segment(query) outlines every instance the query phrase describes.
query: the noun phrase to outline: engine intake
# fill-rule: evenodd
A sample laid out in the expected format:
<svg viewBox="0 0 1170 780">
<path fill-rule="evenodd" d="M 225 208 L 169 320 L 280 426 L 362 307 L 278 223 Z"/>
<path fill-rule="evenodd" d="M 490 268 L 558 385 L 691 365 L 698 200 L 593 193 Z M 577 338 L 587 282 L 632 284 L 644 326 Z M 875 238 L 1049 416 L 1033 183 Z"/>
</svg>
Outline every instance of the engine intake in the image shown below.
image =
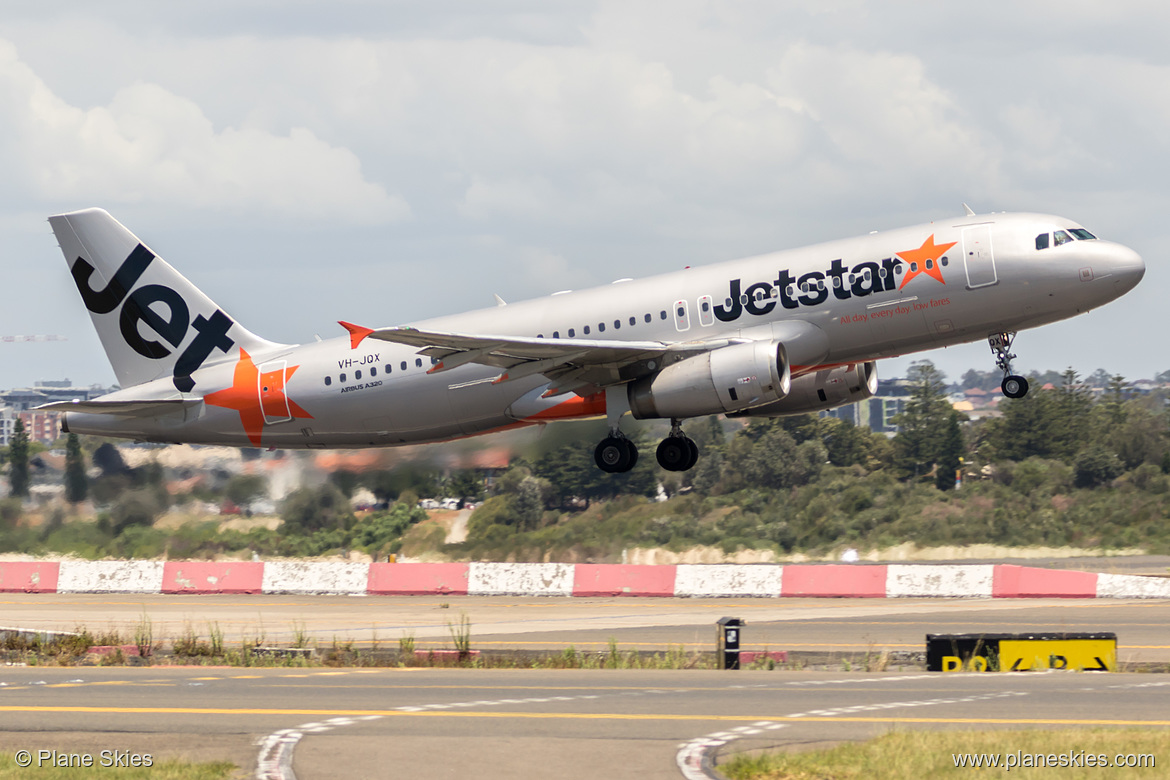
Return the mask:
<svg viewBox="0 0 1170 780">
<path fill-rule="evenodd" d="M 824 369 L 791 380 L 791 389 L 785 398 L 768 404 L 729 414 L 736 417 L 773 417 L 800 414 L 825 410 L 867 399 L 876 394 L 878 382 L 875 362 L 866 362 Z"/>
<path fill-rule="evenodd" d="M 685 418 L 742 411 L 783 399 L 788 394 L 791 384 L 791 375 L 784 344 L 777 341 L 753 341 L 720 348 L 667 366 L 654 375 L 630 383 L 628 394 L 632 414 L 636 419 L 659 418 Z"/>
</svg>

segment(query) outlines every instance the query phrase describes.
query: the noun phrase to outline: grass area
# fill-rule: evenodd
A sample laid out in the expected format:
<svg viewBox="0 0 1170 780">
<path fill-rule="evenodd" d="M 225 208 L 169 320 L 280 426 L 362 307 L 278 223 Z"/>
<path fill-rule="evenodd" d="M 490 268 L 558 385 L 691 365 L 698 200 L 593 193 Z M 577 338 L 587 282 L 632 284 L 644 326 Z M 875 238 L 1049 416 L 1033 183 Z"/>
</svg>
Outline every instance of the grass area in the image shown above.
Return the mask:
<svg viewBox="0 0 1170 780">
<path fill-rule="evenodd" d="M 1096 729 L 1039 731 L 1029 730 L 973 732 L 943 731 L 894 731 L 867 742 L 846 744 L 832 749 L 793 753 L 771 753 L 736 756 L 718 768 L 731 780 L 899 780 L 957 775 L 956 754 L 997 756 L 1003 767 L 1009 756 L 1017 765 L 1010 770 L 1002 769 L 990 771 L 1022 780 L 1049 778 L 1101 778 L 1101 767 L 1075 766 L 1074 759 L 1088 763 L 1088 756 L 1105 757 L 1106 767 L 1112 768 L 1115 757 L 1146 756 L 1146 768 L 1126 767 L 1125 777 L 1165 777 L 1170 763 L 1170 730 L 1130 729 Z M 1039 767 L 1038 754 L 1059 760 L 1062 753 L 1070 765 L 1056 770 Z M 1151 767 L 1150 755 L 1158 765 Z"/>
<path fill-rule="evenodd" d="M 0 632 L 0 662 L 33 666 L 122 666 L 181 665 L 254 667 L 434 667 L 592 669 L 679 669 L 714 668 L 714 652 L 687 651 L 682 645 L 658 652 L 621 649 L 612 637 L 605 651 L 580 651 L 571 646 L 561 650 L 527 651 L 480 651 L 473 649 L 472 624 L 466 613 L 448 623 L 449 641 L 435 640 L 421 648 L 412 635 L 404 635 L 394 644 L 382 648 L 376 639 L 363 649 L 351 639 L 310 640 L 302 622 L 292 623 L 292 643 L 284 647 L 267 641 L 263 634 L 243 637 L 236 646 L 229 646 L 217 622 L 204 625 L 205 634 L 188 622 L 177 637 L 157 636 L 151 619 L 143 614 L 130 637 L 112 628 L 96 634 L 79 625 L 71 633 L 44 636 L 31 632 Z M 783 666 L 766 658 L 744 668 L 773 669 Z"/>
<path fill-rule="evenodd" d="M 15 780 L 29 777 L 29 771 L 35 772 L 35 777 L 47 780 L 59 780 L 94 777 L 116 777 L 126 780 L 146 779 L 155 780 L 222 780 L 231 776 L 237 769 L 234 763 L 226 762 L 190 763 L 172 760 L 152 761 L 151 767 L 101 767 L 102 757 L 100 753 L 92 754 L 93 766 L 53 767 L 49 761 L 37 766 L 37 750 L 32 753 L 33 762 L 31 767 L 22 767 L 16 763 L 15 753 L 0 753 L 0 780 Z M 61 756 L 62 763 L 67 763 L 71 759 Z"/>
</svg>

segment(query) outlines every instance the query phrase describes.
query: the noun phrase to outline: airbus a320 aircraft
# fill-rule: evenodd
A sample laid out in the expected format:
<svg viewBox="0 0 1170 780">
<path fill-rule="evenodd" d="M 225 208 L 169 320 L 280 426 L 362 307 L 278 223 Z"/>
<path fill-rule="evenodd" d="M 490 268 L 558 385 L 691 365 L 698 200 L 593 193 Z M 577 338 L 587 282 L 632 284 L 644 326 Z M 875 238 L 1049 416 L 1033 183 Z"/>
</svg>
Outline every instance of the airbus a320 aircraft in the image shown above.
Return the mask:
<svg viewBox="0 0 1170 780">
<path fill-rule="evenodd" d="M 717 414 L 748 417 L 800 414 L 860 401 L 875 394 L 876 359 L 983 339 L 989 340 L 1007 397 L 1023 397 L 1029 386 L 1012 368 L 1012 344 L 1016 331 L 1062 320 L 1121 297 L 1142 279 L 1145 264 L 1137 254 L 1062 217 L 1022 213 L 976 215 L 967 207 L 964 217 L 650 277 L 510 304 L 378 330 L 343 322 L 346 336 L 302 345 L 274 344 L 245 329 L 105 211 L 91 208 L 48 219 L 122 389 L 99 399 L 41 406 L 62 411 L 64 431 L 151 441 L 282 448 L 371 447 L 437 441 L 570 418 L 607 417 L 610 435 L 596 446 L 595 460 L 605 472 L 625 472 L 637 462 L 638 450 L 619 428 L 621 416 L 670 419 L 672 429 L 656 450 L 660 466 L 682 472 L 695 466 L 700 453 L 680 427 L 687 418 Z"/>
</svg>

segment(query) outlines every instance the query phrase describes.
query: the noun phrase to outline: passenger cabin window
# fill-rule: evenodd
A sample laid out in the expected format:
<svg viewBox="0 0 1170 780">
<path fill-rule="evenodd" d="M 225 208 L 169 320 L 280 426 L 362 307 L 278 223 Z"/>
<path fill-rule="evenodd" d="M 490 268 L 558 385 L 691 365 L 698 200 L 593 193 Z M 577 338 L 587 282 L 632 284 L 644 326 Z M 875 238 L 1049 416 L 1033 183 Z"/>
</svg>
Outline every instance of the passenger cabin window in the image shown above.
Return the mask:
<svg viewBox="0 0 1170 780">
<path fill-rule="evenodd" d="M 567 331 L 569 338 L 575 337 L 575 329 L 571 328 Z"/>
<path fill-rule="evenodd" d="M 613 323 L 614 330 L 615 329 L 620 329 L 621 325 L 621 321 L 616 319 Z"/>
<path fill-rule="evenodd" d="M 632 316 L 629 319 L 629 325 L 631 326 L 635 326 L 636 322 L 636 318 Z"/>
<path fill-rule="evenodd" d="M 1050 237 L 1048 233 L 1042 233 L 1037 236 L 1035 240 L 1036 249 L 1039 250 L 1047 249 L 1049 246 Z"/>
<path fill-rule="evenodd" d="M 1054 245 L 1059 246 L 1072 241 L 1072 237 L 1064 230 L 1059 230 L 1054 232 Z"/>
<path fill-rule="evenodd" d="M 402 361 L 400 366 L 402 371 L 406 371 L 408 367 L 408 365 L 406 361 Z"/>
<path fill-rule="evenodd" d="M 597 327 L 598 328 L 598 332 L 604 332 L 605 330 L 605 323 L 599 323 Z"/>
<path fill-rule="evenodd" d="M 416 358 L 415 363 L 416 367 L 422 367 L 422 362 L 421 358 Z"/>
<path fill-rule="evenodd" d="M 324 382 L 325 386 L 330 386 L 332 383 L 332 377 L 330 376 L 325 376 L 324 378 Z"/>
<path fill-rule="evenodd" d="M 714 320 L 712 302 L 712 298 L 709 294 L 698 297 L 699 321 L 701 326 L 709 326 L 713 324 Z"/>
<path fill-rule="evenodd" d="M 341 373 L 339 377 L 339 381 L 345 384 L 347 375 L 345 373 Z"/>
<path fill-rule="evenodd" d="M 355 373 L 355 380 L 361 380 L 362 378 L 362 373 L 360 370 L 356 370 Z"/>
<path fill-rule="evenodd" d="M 392 365 L 387 363 L 384 367 L 384 369 L 386 374 L 391 374 L 392 372 Z"/>
<path fill-rule="evenodd" d="M 370 370 L 370 376 L 372 377 L 376 377 L 377 375 L 377 368 L 375 367 L 371 367 Z"/>
<path fill-rule="evenodd" d="M 651 314 L 647 313 L 644 316 L 644 321 L 649 324 L 652 320 L 652 318 Z"/>
<path fill-rule="evenodd" d="M 666 320 L 667 318 L 667 314 L 666 310 L 661 310 L 660 313 L 660 319 L 662 320 Z"/>
<path fill-rule="evenodd" d="M 681 332 L 689 330 L 690 325 L 689 320 L 687 302 L 683 300 L 675 302 L 674 306 L 676 330 Z"/>
<path fill-rule="evenodd" d="M 552 337 L 555 339 L 559 339 L 560 335 L 559 331 L 554 331 Z"/>
<path fill-rule="evenodd" d="M 583 335 L 589 335 L 590 333 L 590 326 L 586 325 L 587 326 L 583 326 Z"/>
</svg>

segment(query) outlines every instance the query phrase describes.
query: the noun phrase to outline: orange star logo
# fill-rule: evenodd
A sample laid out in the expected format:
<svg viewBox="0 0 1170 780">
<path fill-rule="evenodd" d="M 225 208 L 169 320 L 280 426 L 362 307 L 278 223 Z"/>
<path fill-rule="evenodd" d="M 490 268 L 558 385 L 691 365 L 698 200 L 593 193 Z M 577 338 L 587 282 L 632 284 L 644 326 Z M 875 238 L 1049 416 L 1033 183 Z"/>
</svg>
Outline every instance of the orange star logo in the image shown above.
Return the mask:
<svg viewBox="0 0 1170 780">
<path fill-rule="evenodd" d="M 896 253 L 898 257 L 907 262 L 909 268 L 899 288 L 901 290 L 912 279 L 921 273 L 925 273 L 945 285 L 939 260 L 943 254 L 958 242 L 954 242 L 938 245 L 934 244 L 934 237 L 932 233 L 918 249 L 904 251 Z"/>
<path fill-rule="evenodd" d="M 270 421 L 283 421 L 292 418 L 311 418 L 313 417 L 285 395 L 285 383 L 300 366 L 293 366 L 268 372 L 260 372 L 247 352 L 241 348 L 239 360 L 235 368 L 232 386 L 206 395 L 203 400 L 209 405 L 232 409 L 239 412 L 242 425 L 253 445 L 260 447 L 263 428 Z"/>
</svg>

